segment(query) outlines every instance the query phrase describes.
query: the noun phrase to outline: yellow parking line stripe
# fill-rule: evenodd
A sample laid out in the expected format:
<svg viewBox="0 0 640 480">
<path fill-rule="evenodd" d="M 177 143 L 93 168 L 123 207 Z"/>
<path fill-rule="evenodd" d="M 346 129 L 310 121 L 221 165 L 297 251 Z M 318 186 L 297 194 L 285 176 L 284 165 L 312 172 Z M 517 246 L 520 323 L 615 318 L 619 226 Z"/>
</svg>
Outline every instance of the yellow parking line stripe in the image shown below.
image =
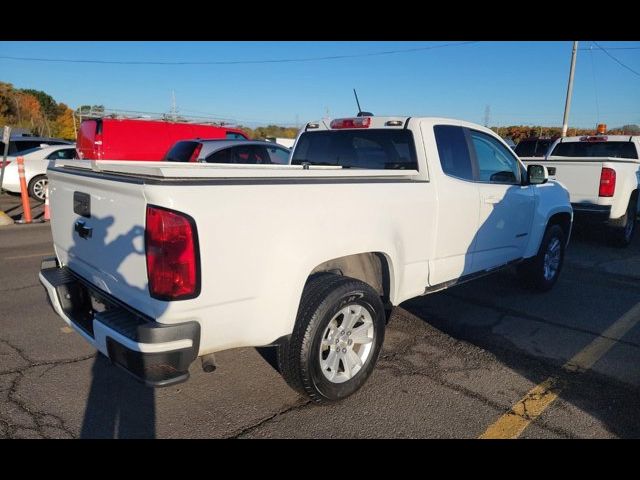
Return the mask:
<svg viewBox="0 0 640 480">
<path fill-rule="evenodd" d="M 509 439 L 519 437 L 529 424 L 533 421 L 556 400 L 561 390 L 558 377 L 549 377 L 531 390 L 504 415 L 486 429 L 479 439 Z M 588 370 L 601 358 L 632 328 L 640 322 L 640 303 L 638 303 L 610 326 L 599 336 L 564 364 L 561 368 L 570 372 L 580 372 Z"/>
<path fill-rule="evenodd" d="M 53 255 L 53 252 L 45 252 L 43 253 L 39 253 L 27 255 L 15 256 L 9 257 L 5 257 L 5 260 L 11 260 L 29 258 L 40 256 L 49 256 Z"/>
</svg>

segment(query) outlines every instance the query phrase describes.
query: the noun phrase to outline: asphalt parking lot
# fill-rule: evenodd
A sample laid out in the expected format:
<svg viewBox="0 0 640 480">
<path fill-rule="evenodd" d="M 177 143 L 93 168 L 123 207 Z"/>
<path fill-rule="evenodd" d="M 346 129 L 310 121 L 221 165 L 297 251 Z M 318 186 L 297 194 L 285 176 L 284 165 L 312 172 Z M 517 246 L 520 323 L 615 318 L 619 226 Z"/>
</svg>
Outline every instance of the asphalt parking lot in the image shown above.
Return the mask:
<svg viewBox="0 0 640 480">
<path fill-rule="evenodd" d="M 573 236 L 559 283 L 547 294 L 530 293 L 519 285 L 509 270 L 445 291 L 412 300 L 395 309 L 377 368 L 361 392 L 337 404 L 319 407 L 290 390 L 271 364 L 273 353 L 270 349 L 243 348 L 217 354 L 218 370 L 204 374 L 198 362 L 192 364 L 189 382 L 161 389 L 147 389 L 99 355 L 51 311 L 37 277 L 41 258 L 53 252 L 49 225 L 45 224 L 0 227 L 0 438 L 198 437 L 321 438 L 466 438 L 512 436 L 527 438 L 640 438 L 640 234 L 629 249 L 609 248 L 601 236 L 580 231 Z"/>
</svg>

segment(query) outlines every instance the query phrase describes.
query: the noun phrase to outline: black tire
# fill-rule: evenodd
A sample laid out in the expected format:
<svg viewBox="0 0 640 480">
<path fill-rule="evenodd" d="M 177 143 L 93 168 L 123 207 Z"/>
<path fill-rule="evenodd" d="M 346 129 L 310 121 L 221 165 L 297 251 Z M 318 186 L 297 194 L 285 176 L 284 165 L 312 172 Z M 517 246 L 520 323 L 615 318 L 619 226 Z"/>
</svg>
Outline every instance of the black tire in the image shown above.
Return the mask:
<svg viewBox="0 0 640 480">
<path fill-rule="evenodd" d="M 365 382 L 374 369 L 384 338 L 385 324 L 386 320 L 384 307 L 379 295 L 372 287 L 365 283 L 355 279 L 338 275 L 325 273 L 313 276 L 306 284 L 302 296 L 294 329 L 290 337 L 278 346 L 277 353 L 280 372 L 289 385 L 299 392 L 308 396 L 316 403 L 334 402 L 355 393 Z M 339 312 L 349 305 L 364 307 L 369 312 L 373 328 L 373 338 L 372 345 L 362 365 L 351 378 L 339 383 L 331 382 L 323 371 L 320 358 L 327 350 L 321 351 L 322 338 L 331 321 L 345 321 Z M 339 359 L 337 370 L 343 368 L 342 374 L 346 374 L 345 364 Z M 328 350 L 333 350 L 333 344 Z"/>
<path fill-rule="evenodd" d="M 45 191 L 41 189 L 42 185 L 46 186 L 47 182 L 47 175 L 38 175 L 31 179 L 28 186 L 28 192 L 30 197 L 38 201 L 45 202 L 44 192 Z"/>
<path fill-rule="evenodd" d="M 554 286 L 560 275 L 564 260 L 566 244 L 566 238 L 563 230 L 558 224 L 554 224 L 548 226 L 541 242 L 537 255 L 525 261 L 519 265 L 517 270 L 519 276 L 525 285 L 534 289 L 541 291 L 548 291 Z M 548 252 L 551 256 L 550 248 L 559 247 L 559 263 L 554 273 L 550 270 L 545 274 L 545 258 Z M 560 242 L 558 247 L 556 240 Z"/>
<path fill-rule="evenodd" d="M 637 223 L 636 219 L 637 213 L 637 193 L 631 196 L 625 215 L 619 219 L 617 219 L 611 223 L 612 242 L 614 246 L 623 248 L 628 247 L 631 243 L 637 227 Z"/>
</svg>

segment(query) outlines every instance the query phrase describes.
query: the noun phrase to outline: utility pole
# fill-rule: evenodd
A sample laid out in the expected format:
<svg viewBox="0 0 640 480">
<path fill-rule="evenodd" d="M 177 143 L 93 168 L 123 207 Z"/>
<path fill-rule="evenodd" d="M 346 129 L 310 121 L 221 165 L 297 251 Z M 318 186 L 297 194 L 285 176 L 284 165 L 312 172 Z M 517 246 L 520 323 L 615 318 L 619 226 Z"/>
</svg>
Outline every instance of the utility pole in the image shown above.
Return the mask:
<svg viewBox="0 0 640 480">
<path fill-rule="evenodd" d="M 572 57 L 569 78 L 567 90 L 567 94 L 564 113 L 563 120 L 563 125 L 562 130 L 561 137 L 566 137 L 568 128 L 568 119 L 570 108 L 573 87 L 576 59 L 578 45 L 578 41 L 574 41 L 573 44 Z"/>
<path fill-rule="evenodd" d="M 171 111 L 174 123 L 177 119 L 177 110 L 176 103 L 175 92 L 176 91 L 172 90 L 172 104 Z"/>
<path fill-rule="evenodd" d="M 486 105 L 485 109 L 484 118 L 484 126 L 488 128 L 489 127 L 490 117 L 490 105 Z"/>
</svg>

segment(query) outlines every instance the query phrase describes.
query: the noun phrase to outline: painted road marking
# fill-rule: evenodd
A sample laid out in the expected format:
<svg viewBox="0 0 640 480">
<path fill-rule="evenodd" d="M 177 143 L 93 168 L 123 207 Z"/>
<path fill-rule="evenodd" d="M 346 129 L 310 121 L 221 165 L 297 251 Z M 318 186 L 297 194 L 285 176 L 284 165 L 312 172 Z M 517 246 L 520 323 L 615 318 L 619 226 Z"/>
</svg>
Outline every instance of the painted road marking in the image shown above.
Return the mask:
<svg viewBox="0 0 640 480">
<path fill-rule="evenodd" d="M 52 256 L 54 252 L 46 252 L 42 253 L 39 253 L 27 255 L 15 256 L 9 257 L 5 257 L 5 260 L 11 260 L 29 258 L 40 256 Z"/>
<path fill-rule="evenodd" d="M 67 326 L 63 326 L 65 327 L 61 327 L 60 330 L 61 332 L 66 334 L 74 332 L 73 331 L 73 329 Z"/>
<path fill-rule="evenodd" d="M 486 439 L 502 439 L 519 437 L 529 424 L 533 421 L 556 400 L 562 389 L 558 378 L 553 375 L 532 389 L 504 415 L 486 429 L 479 438 Z M 569 372 L 583 372 L 589 369 L 601 358 L 632 328 L 640 322 L 640 302 L 612 324 L 600 335 L 563 365 L 562 369 Z"/>
</svg>

